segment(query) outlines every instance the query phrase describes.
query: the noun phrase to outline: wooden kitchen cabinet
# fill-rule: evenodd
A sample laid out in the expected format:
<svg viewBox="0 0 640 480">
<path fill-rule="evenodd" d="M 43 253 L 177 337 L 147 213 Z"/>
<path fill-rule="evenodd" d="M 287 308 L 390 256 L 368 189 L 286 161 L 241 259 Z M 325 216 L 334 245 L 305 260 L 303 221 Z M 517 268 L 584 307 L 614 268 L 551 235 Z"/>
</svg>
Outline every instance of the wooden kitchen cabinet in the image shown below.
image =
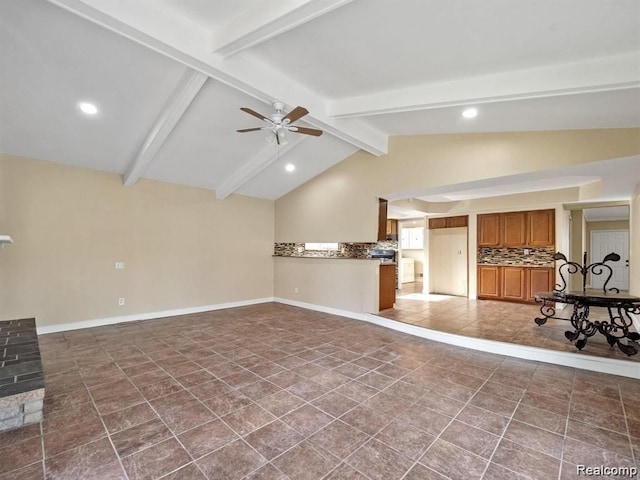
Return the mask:
<svg viewBox="0 0 640 480">
<path fill-rule="evenodd" d="M 538 292 L 549 291 L 553 289 L 555 281 L 555 268 L 514 266 L 478 265 L 478 298 L 531 303 L 535 302 L 534 294 Z"/>
<path fill-rule="evenodd" d="M 381 263 L 379 269 L 379 309 L 380 311 L 393 308 L 396 296 L 396 267 L 395 263 L 391 264 L 387 264 Z"/>
<path fill-rule="evenodd" d="M 501 297 L 501 289 L 500 266 L 478 265 L 477 269 L 478 273 L 478 298 L 488 298 L 497 299 Z"/>
<path fill-rule="evenodd" d="M 377 238 L 378 241 L 382 241 L 386 240 L 387 215 L 388 204 L 387 200 L 380 198 L 379 201 L 378 231 Z"/>
<path fill-rule="evenodd" d="M 398 220 L 396 219 L 387 219 L 386 224 L 386 240 L 398 240 Z"/>
<path fill-rule="evenodd" d="M 477 226 L 478 232 L 478 247 L 553 247 L 555 243 L 555 210 L 542 210 L 488 214 L 482 214 L 477 216 L 478 222 Z"/>
<path fill-rule="evenodd" d="M 437 218 L 430 218 L 429 221 L 429 229 L 434 229 L 447 228 L 447 218 L 445 217 L 441 217 Z"/>
<path fill-rule="evenodd" d="M 468 215 L 463 215 L 465 216 L 446 217 L 446 228 L 468 227 Z"/>
<path fill-rule="evenodd" d="M 537 246 L 542 247 L 555 245 L 555 210 L 539 210 L 527 212 L 527 245 L 532 246 Z"/>
<path fill-rule="evenodd" d="M 501 245 L 501 214 L 484 214 L 477 217 L 478 222 L 477 226 L 478 236 L 478 247 L 496 247 Z"/>
<path fill-rule="evenodd" d="M 502 291 L 501 298 L 505 300 L 518 301 L 525 301 L 527 297 L 526 284 L 526 269 L 523 267 L 501 267 L 501 293 Z"/>
<path fill-rule="evenodd" d="M 516 247 L 526 245 L 527 237 L 526 239 L 527 212 L 511 212 L 502 214 L 502 240 L 501 245 L 505 247 Z"/>
<path fill-rule="evenodd" d="M 555 283 L 555 270 L 552 268 L 527 268 L 527 293 L 525 301 L 535 302 L 534 294 L 537 292 L 548 292 L 553 290 Z"/>
</svg>

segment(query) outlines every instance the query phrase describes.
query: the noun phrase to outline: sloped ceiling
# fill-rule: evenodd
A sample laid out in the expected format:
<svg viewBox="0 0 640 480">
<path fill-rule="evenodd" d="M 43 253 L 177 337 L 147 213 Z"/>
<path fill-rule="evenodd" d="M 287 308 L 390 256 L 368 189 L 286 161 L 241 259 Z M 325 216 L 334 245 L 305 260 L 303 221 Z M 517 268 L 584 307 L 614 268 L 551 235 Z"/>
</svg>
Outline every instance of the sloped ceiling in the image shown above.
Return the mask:
<svg viewBox="0 0 640 480">
<path fill-rule="evenodd" d="M 138 0 L 129 2 L 108 0 L 0 0 L 0 52 L 2 60 L 0 99 L 0 152 L 123 174 L 123 183 L 133 189 L 139 177 L 211 189 L 219 199 L 234 193 L 275 200 L 361 148 L 375 155 L 385 155 L 389 135 L 626 127 L 640 126 L 640 3 L 635 0 L 599 1 L 540 0 L 535 2 L 488 1 L 381 0 Z M 245 106 L 267 115 L 276 99 L 289 109 L 302 104 L 311 112 L 299 124 L 325 130 L 320 138 L 291 134 L 288 145 L 279 147 L 265 141 L 264 132 L 238 134 L 236 129 L 260 126 L 261 121 L 238 110 Z M 96 103 L 100 112 L 91 118 L 84 115 L 76 107 L 81 100 Z M 476 119 L 463 119 L 460 112 L 470 105 L 479 109 Z M 283 169 L 289 162 L 297 168 L 291 173 Z M 582 177 L 590 172 L 570 172 Z"/>
</svg>

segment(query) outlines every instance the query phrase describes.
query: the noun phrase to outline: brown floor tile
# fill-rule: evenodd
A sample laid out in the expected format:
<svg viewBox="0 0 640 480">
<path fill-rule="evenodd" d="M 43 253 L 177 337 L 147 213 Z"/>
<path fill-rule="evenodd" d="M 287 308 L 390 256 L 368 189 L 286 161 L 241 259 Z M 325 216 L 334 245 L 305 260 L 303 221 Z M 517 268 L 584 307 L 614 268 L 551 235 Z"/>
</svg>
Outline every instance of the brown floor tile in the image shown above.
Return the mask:
<svg viewBox="0 0 640 480">
<path fill-rule="evenodd" d="M 196 462 L 207 478 L 211 480 L 234 479 L 240 479 L 267 463 L 264 457 L 263 457 L 241 440 L 237 440 L 232 443 L 225 446 L 201 458 Z"/>
<path fill-rule="evenodd" d="M 347 464 L 341 464 L 334 470 L 331 473 L 325 480 L 370 480 Z"/>
<path fill-rule="evenodd" d="M 529 480 L 530 477 L 523 475 L 519 474 L 500 465 L 494 463 L 490 463 L 483 477 L 482 476 L 483 480 Z"/>
<path fill-rule="evenodd" d="M 379 441 L 372 439 L 361 447 L 345 461 L 357 470 L 363 473 L 372 480 L 400 480 L 413 464 L 412 461 L 400 455 L 395 451 Z"/>
<path fill-rule="evenodd" d="M 472 427 L 457 421 L 453 421 L 441 434 L 440 439 L 444 440 L 474 454 L 484 458 L 489 459 L 491 456 L 501 437 L 479 429 Z"/>
<path fill-rule="evenodd" d="M 118 460 L 108 439 L 104 438 L 99 440 L 89 443 L 50 458 L 46 460 L 45 465 L 47 479 L 56 480 L 84 480 L 88 478 L 93 478 L 95 473 L 99 468 L 112 463 Z"/>
<path fill-rule="evenodd" d="M 542 410 L 524 404 L 520 404 L 515 413 L 513 419 L 563 436 L 566 429 L 567 417 L 565 416 Z"/>
<path fill-rule="evenodd" d="M 142 403 L 132 407 L 104 416 L 102 419 L 110 434 L 114 433 L 148 421 L 153 419 L 158 418 L 156 414 L 147 403 Z"/>
<path fill-rule="evenodd" d="M 317 448 L 307 441 L 303 441 L 273 461 L 274 466 L 276 467 L 291 479 L 302 480 L 319 480 L 324 477 L 336 467 L 339 462 L 336 458 Z"/>
<path fill-rule="evenodd" d="M 420 464 L 415 464 L 411 469 L 404 478 L 403 480 L 446 480 L 448 479 L 435 471 Z"/>
<path fill-rule="evenodd" d="M 417 460 L 435 440 L 434 436 L 403 422 L 393 421 L 377 434 L 375 438 L 398 452 L 412 460 Z"/>
<path fill-rule="evenodd" d="M 275 458 L 303 440 L 304 436 L 280 420 L 275 421 L 262 427 L 245 436 L 244 440 L 268 460 Z"/>
<path fill-rule="evenodd" d="M 358 405 L 359 403 L 335 391 L 332 391 L 312 401 L 311 404 L 337 418 Z"/>
<path fill-rule="evenodd" d="M 184 388 L 178 382 L 171 378 L 157 382 L 143 385 L 139 387 L 140 393 L 144 396 L 146 400 L 152 400 L 159 397 L 179 392 Z"/>
<path fill-rule="evenodd" d="M 416 404 L 411 407 L 398 417 L 398 420 L 411 425 L 433 435 L 439 435 L 451 421 L 451 417 L 439 413 L 429 409 L 420 406 Z"/>
<path fill-rule="evenodd" d="M 467 451 L 442 440 L 437 440 L 427 451 L 420 460 L 420 463 L 454 480 L 472 478 L 480 478 L 487 464 L 487 460 L 481 458 Z"/>
<path fill-rule="evenodd" d="M 244 480 L 291 480 L 276 468 L 270 464 L 267 464 L 250 474 L 246 476 Z"/>
<path fill-rule="evenodd" d="M 281 388 L 270 382 L 266 380 L 260 380 L 251 384 L 238 388 L 238 391 L 255 402 L 257 402 L 261 399 L 265 397 L 281 391 Z"/>
<path fill-rule="evenodd" d="M 231 390 L 221 393 L 202 402 L 212 411 L 217 415 L 224 416 L 236 411 L 253 403 L 250 399 L 236 390 Z"/>
<path fill-rule="evenodd" d="M 363 405 L 392 417 L 396 417 L 405 411 L 411 406 L 411 402 L 384 392 L 380 392 L 363 403 Z"/>
<path fill-rule="evenodd" d="M 310 402 L 319 397 L 325 394 L 331 390 L 331 388 L 324 386 L 307 379 L 303 379 L 286 388 L 286 390 L 308 402 Z"/>
<path fill-rule="evenodd" d="M 162 476 L 162 480 L 206 480 L 206 478 L 200 470 L 195 463 L 191 463 L 177 470 L 166 476 Z"/>
<path fill-rule="evenodd" d="M 369 408 L 363 405 L 359 405 L 342 416 L 340 420 L 360 430 L 369 435 L 373 436 L 392 421 L 393 418 L 382 413 Z"/>
<path fill-rule="evenodd" d="M 83 423 L 65 428 L 60 428 L 44 435 L 44 440 L 45 456 L 48 458 L 106 436 L 107 434 L 101 421 L 96 418 L 92 418 Z"/>
<path fill-rule="evenodd" d="M 39 436 L 21 440 L 4 447 L 0 451 L 0 473 L 6 473 L 26 466 L 38 461 L 42 460 L 43 456 L 42 447 L 42 440 Z M 5 435 L 11 432 L 6 432 Z"/>
<path fill-rule="evenodd" d="M 121 431 L 110 436 L 117 453 L 122 457 L 130 455 L 136 452 L 149 447 L 169 438 L 172 434 L 160 419 L 154 419 Z"/>
<path fill-rule="evenodd" d="M 192 457 L 196 459 L 217 449 L 237 439 L 238 437 L 235 432 L 228 427 L 220 420 L 215 420 L 183 433 L 177 437 Z"/>
<path fill-rule="evenodd" d="M 630 465 L 632 461 L 631 458 L 612 451 L 605 447 L 600 447 L 570 438 L 566 438 L 564 443 L 563 460 L 576 465 L 592 465 L 621 466 Z"/>
<path fill-rule="evenodd" d="M 503 439 L 500 443 L 492 459 L 493 462 L 535 480 L 547 480 L 553 478 L 557 478 L 560 467 L 560 461 L 556 458 Z"/>
<path fill-rule="evenodd" d="M 464 408 L 465 404 L 463 402 L 432 392 L 423 396 L 417 403 L 420 405 L 448 416 L 454 417 Z"/>
<path fill-rule="evenodd" d="M 491 411 L 500 415 L 510 417 L 515 410 L 517 403 L 492 395 L 484 393 L 477 393 L 470 402 L 471 405 Z"/>
<path fill-rule="evenodd" d="M 568 437 L 585 442 L 597 447 L 604 448 L 623 456 L 631 457 L 631 450 L 629 440 L 627 436 L 586 424 L 570 419 L 568 423 L 567 436 Z"/>
<path fill-rule="evenodd" d="M 563 443 L 563 436 L 514 420 L 509 425 L 504 433 L 504 438 L 511 441 L 528 447 L 529 448 L 557 458 L 561 458 Z"/>
<path fill-rule="evenodd" d="M 277 418 L 257 404 L 251 404 L 221 418 L 222 420 L 241 436 L 243 436 L 275 420 Z"/>
<path fill-rule="evenodd" d="M 368 435 L 353 427 L 346 424 L 340 420 L 336 420 L 323 428 L 310 437 L 308 441 L 337 457 L 343 459 L 349 455 L 370 438 Z"/>
<path fill-rule="evenodd" d="M 44 480 L 44 474 L 43 465 L 41 461 L 40 461 L 18 470 L 14 470 L 8 473 L 4 474 L 0 474 L 0 480 Z"/>
<path fill-rule="evenodd" d="M 140 451 L 121 460 L 130 480 L 145 480 L 158 478 L 175 470 L 185 465 L 191 461 L 190 457 L 178 442 L 173 437 L 150 448 Z"/>
<path fill-rule="evenodd" d="M 0 450 L 11 446 L 34 437 L 40 436 L 41 432 L 41 428 L 39 423 L 33 424 L 19 428 L 0 433 Z"/>
<path fill-rule="evenodd" d="M 309 404 L 306 404 L 281 417 L 281 420 L 297 431 L 305 437 L 317 431 L 330 423 L 333 419 L 333 417 Z"/>
</svg>

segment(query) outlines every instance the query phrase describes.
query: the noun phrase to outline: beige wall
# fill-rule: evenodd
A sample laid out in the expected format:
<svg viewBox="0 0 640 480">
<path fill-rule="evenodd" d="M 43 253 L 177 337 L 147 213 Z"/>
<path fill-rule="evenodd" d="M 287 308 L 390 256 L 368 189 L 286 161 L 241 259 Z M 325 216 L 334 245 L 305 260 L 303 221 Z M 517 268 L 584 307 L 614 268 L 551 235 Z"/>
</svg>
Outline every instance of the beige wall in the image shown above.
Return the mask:
<svg viewBox="0 0 640 480">
<path fill-rule="evenodd" d="M 379 261 L 373 260 L 361 260 L 318 258 L 274 257 L 274 273 L 275 279 L 274 296 L 282 299 L 356 313 L 377 313 L 379 302 Z"/>
<path fill-rule="evenodd" d="M 269 297 L 273 296 L 273 244 L 274 202 L 233 195 L 222 201 L 216 200 L 213 191 L 142 180 L 132 188 L 123 187 L 121 176 L 14 157 L 0 156 L 0 177 L 3 208 L 0 212 L 0 234 L 10 234 L 16 242 L 0 251 L 0 316 L 5 319 L 35 316 L 39 327 L 126 315 L 195 307 Z M 115 261 L 125 262 L 125 270 L 115 270 Z M 125 297 L 125 306 L 118 306 L 118 297 Z"/>
<path fill-rule="evenodd" d="M 391 193 L 417 191 L 433 187 L 542 170 L 640 154 L 639 129 L 606 129 L 568 131 L 406 136 L 390 138 L 388 155 L 377 157 L 360 151 L 276 201 L 275 222 L 275 234 L 277 242 L 330 241 L 375 241 L 377 229 L 377 197 Z"/>
<path fill-rule="evenodd" d="M 634 295 L 640 296 L 640 182 L 636 188 L 630 204 L 630 289 L 630 293 Z"/>
</svg>

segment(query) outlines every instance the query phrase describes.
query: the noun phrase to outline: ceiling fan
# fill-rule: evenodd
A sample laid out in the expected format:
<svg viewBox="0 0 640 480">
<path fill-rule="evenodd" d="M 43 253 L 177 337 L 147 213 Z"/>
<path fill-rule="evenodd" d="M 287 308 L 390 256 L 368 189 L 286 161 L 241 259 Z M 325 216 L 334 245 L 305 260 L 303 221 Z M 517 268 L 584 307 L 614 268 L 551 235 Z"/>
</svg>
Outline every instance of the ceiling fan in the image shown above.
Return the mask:
<svg viewBox="0 0 640 480">
<path fill-rule="evenodd" d="M 291 132 L 315 136 L 319 136 L 323 134 L 322 130 L 295 126 L 291 124 L 309 113 L 306 108 L 298 106 L 285 115 L 284 110 L 284 105 L 280 102 L 274 102 L 273 107 L 276 111 L 267 117 L 247 107 L 241 107 L 240 110 L 260 119 L 267 123 L 267 125 L 260 127 L 241 129 L 236 131 L 242 133 L 263 130 L 270 131 L 268 140 L 275 138 L 278 145 L 287 143 L 287 132 Z"/>
</svg>

